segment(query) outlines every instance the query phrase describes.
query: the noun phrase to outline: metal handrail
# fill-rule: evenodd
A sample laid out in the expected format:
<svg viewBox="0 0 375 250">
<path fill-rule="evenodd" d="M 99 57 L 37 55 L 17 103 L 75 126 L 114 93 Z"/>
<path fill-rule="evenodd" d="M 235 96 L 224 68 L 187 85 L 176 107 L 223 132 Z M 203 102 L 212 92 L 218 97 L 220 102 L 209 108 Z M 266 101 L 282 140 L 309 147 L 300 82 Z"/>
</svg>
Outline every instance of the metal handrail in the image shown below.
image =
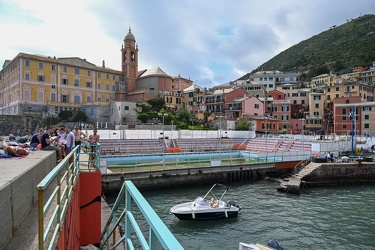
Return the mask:
<svg viewBox="0 0 375 250">
<path fill-rule="evenodd" d="M 46 245 L 48 249 L 52 249 L 56 242 L 64 220 L 67 210 L 69 204 L 79 175 L 79 157 L 80 147 L 76 147 L 37 185 L 38 195 L 38 236 L 39 250 L 43 250 Z M 49 194 L 49 191 L 52 191 L 49 197 L 44 204 L 44 196 Z M 46 214 L 52 213 L 46 222 L 45 223 Z M 53 180 L 56 180 L 56 186 L 52 186 Z M 51 189 L 53 190 L 46 190 Z"/>
<path fill-rule="evenodd" d="M 173 249 L 178 250 L 183 248 L 174 236 L 169 230 L 131 181 L 125 181 L 123 185 L 112 209 L 112 212 L 104 228 L 102 236 L 100 249 L 114 249 L 122 243 L 126 245 L 126 249 L 134 249 L 134 246 L 132 242 L 132 232 L 134 231 L 143 249 L 157 249 L 158 242 L 162 245 L 163 249 Z M 149 226 L 149 230 L 148 243 L 132 212 L 131 208 L 133 202 L 136 204 Z M 116 230 L 118 230 L 122 221 L 125 221 L 125 234 L 116 241 Z M 116 212 L 117 212 L 121 204 L 124 204 L 124 209 L 118 217 Z"/>
</svg>

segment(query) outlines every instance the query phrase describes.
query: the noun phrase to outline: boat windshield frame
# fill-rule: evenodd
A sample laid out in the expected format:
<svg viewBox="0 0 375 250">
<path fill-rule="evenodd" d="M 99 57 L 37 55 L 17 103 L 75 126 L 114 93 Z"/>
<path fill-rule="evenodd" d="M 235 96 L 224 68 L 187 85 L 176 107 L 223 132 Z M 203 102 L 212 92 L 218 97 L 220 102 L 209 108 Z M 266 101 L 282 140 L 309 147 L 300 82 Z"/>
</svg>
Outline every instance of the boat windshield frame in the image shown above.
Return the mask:
<svg viewBox="0 0 375 250">
<path fill-rule="evenodd" d="M 228 187 L 222 184 L 216 183 L 215 183 L 206 194 L 203 198 L 203 199 L 207 199 L 207 197 L 209 194 L 213 194 L 212 195 L 214 198 L 214 199 L 219 200 L 223 200 L 222 199 L 226 193 L 229 189 Z M 220 197 L 221 198 L 217 199 L 214 193 L 213 192 L 213 190 L 216 186 L 221 187 L 225 189 L 223 193 Z"/>
</svg>

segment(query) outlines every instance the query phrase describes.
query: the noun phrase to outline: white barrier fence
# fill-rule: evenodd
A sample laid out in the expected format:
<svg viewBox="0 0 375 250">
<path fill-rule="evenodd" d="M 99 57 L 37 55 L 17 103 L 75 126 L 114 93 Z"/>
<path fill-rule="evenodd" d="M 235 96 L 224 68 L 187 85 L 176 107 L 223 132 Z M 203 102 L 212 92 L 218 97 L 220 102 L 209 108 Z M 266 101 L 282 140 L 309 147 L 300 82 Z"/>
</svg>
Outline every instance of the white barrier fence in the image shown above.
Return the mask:
<svg viewBox="0 0 375 250">
<path fill-rule="evenodd" d="M 164 133 L 165 133 L 164 138 L 173 139 L 210 138 L 220 138 L 220 136 L 224 138 L 255 138 L 255 131 L 236 131 L 230 130 L 226 131 L 222 130 L 220 133 L 220 130 L 211 131 L 201 130 L 165 130 Z M 100 135 L 100 139 L 156 139 L 163 138 L 163 130 L 158 130 L 98 130 L 97 134 Z M 92 130 L 85 130 L 84 132 L 88 135 L 93 134 Z"/>
</svg>

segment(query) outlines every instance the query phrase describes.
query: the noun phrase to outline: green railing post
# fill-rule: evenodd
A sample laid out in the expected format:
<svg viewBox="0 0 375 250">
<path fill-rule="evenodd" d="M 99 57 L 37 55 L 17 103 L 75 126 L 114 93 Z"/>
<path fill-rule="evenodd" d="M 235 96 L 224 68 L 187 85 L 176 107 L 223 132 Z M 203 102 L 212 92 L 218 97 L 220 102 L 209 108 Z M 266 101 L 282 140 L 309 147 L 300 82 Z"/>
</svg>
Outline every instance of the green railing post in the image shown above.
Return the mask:
<svg viewBox="0 0 375 250">
<path fill-rule="evenodd" d="M 43 250 L 44 248 L 44 241 L 43 237 L 44 233 L 44 223 L 43 204 L 43 190 L 38 190 L 38 238 L 39 250 Z"/>
</svg>

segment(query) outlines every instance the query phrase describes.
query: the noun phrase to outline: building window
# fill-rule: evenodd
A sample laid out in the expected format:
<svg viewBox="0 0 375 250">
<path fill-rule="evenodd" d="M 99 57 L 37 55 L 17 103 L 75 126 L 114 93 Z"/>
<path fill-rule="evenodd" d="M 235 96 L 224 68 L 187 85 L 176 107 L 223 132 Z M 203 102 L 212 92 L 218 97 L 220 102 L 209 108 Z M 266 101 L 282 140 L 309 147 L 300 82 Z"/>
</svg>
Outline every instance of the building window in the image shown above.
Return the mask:
<svg viewBox="0 0 375 250">
<path fill-rule="evenodd" d="M 363 107 L 363 111 L 371 111 L 371 107 L 365 106 L 367 107 Z"/>
<path fill-rule="evenodd" d="M 364 118 L 365 116 L 365 120 L 369 120 L 369 115 L 365 115 Z"/>
<path fill-rule="evenodd" d="M 26 67 L 30 67 L 30 61 L 29 60 L 25 60 L 25 65 Z"/>
<path fill-rule="evenodd" d="M 65 72 L 67 72 L 67 67 L 65 66 L 63 66 L 63 72 L 67 73 Z"/>
<path fill-rule="evenodd" d="M 64 103 L 67 103 L 68 101 L 68 95 L 62 95 L 62 100 L 60 100 Z"/>
<path fill-rule="evenodd" d="M 112 78 L 112 80 L 116 80 L 116 77 L 113 73 Z"/>
<path fill-rule="evenodd" d="M 106 73 L 106 79 L 109 79 L 110 77 L 109 73 Z"/>
<path fill-rule="evenodd" d="M 28 72 L 26 73 L 25 74 L 25 80 L 30 80 L 30 73 Z"/>
<path fill-rule="evenodd" d="M 368 129 L 369 128 L 369 124 L 367 123 L 365 123 L 364 126 L 365 129 Z"/>
<path fill-rule="evenodd" d="M 80 69 L 76 68 L 75 67 L 74 71 L 76 75 L 79 75 L 80 73 Z"/>
<path fill-rule="evenodd" d="M 129 106 L 126 106 L 125 105 L 124 110 L 129 110 Z"/>
<path fill-rule="evenodd" d="M 68 85 L 68 79 L 66 78 L 62 78 L 62 84 L 64 85 Z"/>
<path fill-rule="evenodd" d="M 101 85 L 103 85 L 99 82 L 97 86 L 99 86 L 96 88 L 101 89 Z"/>
<path fill-rule="evenodd" d="M 56 71 L 56 65 L 54 64 L 51 65 L 51 70 L 54 71 Z"/>
<path fill-rule="evenodd" d="M 43 62 L 39 62 L 39 69 L 43 69 L 44 67 L 44 66 Z"/>
<path fill-rule="evenodd" d="M 91 76 L 91 71 L 89 69 L 87 72 L 87 76 Z"/>
<path fill-rule="evenodd" d="M 345 108 L 343 108 L 342 111 L 342 115 L 346 115 L 346 113 L 347 113 Z"/>
<path fill-rule="evenodd" d="M 45 76 L 43 75 L 38 75 L 37 77 L 37 81 L 41 82 L 45 82 Z"/>
<path fill-rule="evenodd" d="M 56 102 L 56 93 L 51 93 L 51 100 L 52 102 Z"/>
<path fill-rule="evenodd" d="M 79 86 L 80 84 L 80 80 L 79 79 L 75 79 L 74 82 L 74 86 Z"/>
<path fill-rule="evenodd" d="M 259 104 L 254 104 L 254 109 L 259 109 Z"/>
<path fill-rule="evenodd" d="M 80 96 L 76 95 L 74 97 L 74 103 L 76 104 L 80 104 L 81 103 Z"/>
<path fill-rule="evenodd" d="M 99 95 L 98 97 L 98 101 L 101 102 L 102 100 L 102 99 Z"/>
<path fill-rule="evenodd" d="M 110 85 L 108 84 L 106 84 L 106 90 L 109 91 L 110 89 Z"/>
<path fill-rule="evenodd" d="M 319 103 L 315 104 L 315 108 L 319 108 L 319 104 L 317 104 Z"/>
<path fill-rule="evenodd" d="M 92 83 L 89 81 L 86 82 L 86 87 L 88 88 L 92 88 Z"/>
<path fill-rule="evenodd" d="M 101 78 L 101 72 L 98 72 L 98 78 Z"/>
<path fill-rule="evenodd" d="M 345 124 L 343 124 L 343 129 L 346 129 L 347 127 L 347 125 Z"/>
<path fill-rule="evenodd" d="M 321 97 L 319 96 L 314 96 L 314 100 L 317 101 L 317 100 L 321 100 Z"/>
<path fill-rule="evenodd" d="M 91 96 L 87 96 L 86 98 L 87 102 L 91 102 Z"/>
</svg>

